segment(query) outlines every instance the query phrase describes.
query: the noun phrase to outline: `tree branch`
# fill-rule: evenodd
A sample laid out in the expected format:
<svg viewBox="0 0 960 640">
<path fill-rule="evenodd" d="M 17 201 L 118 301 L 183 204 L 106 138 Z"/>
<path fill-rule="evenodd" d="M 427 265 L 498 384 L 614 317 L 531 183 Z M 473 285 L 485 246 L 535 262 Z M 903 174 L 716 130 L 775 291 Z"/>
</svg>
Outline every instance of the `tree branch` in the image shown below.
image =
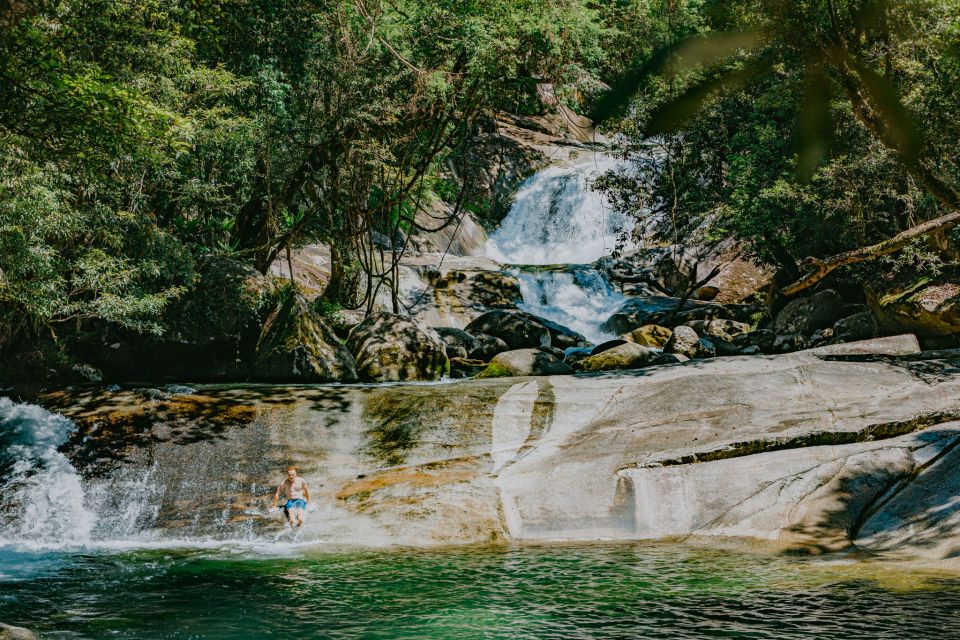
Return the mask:
<svg viewBox="0 0 960 640">
<path fill-rule="evenodd" d="M 915 239 L 939 230 L 946 230 L 960 224 L 960 211 L 953 212 L 910 228 L 888 239 L 876 244 L 842 253 L 826 259 L 808 258 L 800 265 L 811 269 L 808 274 L 781 290 L 782 295 L 791 296 L 816 284 L 833 271 L 842 266 L 869 260 L 894 253 Z"/>
</svg>

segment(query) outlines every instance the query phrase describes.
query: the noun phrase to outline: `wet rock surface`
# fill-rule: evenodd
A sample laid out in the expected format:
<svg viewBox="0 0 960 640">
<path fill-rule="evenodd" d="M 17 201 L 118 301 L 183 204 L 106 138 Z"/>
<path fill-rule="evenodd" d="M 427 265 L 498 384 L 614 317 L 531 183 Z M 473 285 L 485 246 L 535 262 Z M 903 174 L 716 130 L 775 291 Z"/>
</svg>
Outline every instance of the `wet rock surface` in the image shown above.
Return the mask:
<svg viewBox="0 0 960 640">
<path fill-rule="evenodd" d="M 790 301 L 776 316 L 772 327 L 776 334 L 797 334 L 807 336 L 819 329 L 830 327 L 843 316 L 844 300 L 838 293 L 832 290 L 826 290 L 815 293 L 811 296 Z"/>
<path fill-rule="evenodd" d="M 956 352 L 881 356 L 857 355 L 857 351 L 906 351 L 911 346 L 888 340 L 827 346 L 818 351 L 749 358 L 722 358 L 620 372 L 464 381 L 445 386 L 323 387 L 209 387 L 149 396 L 135 390 L 49 393 L 31 398 L 75 420 L 78 428 L 65 450 L 83 472 L 89 496 L 153 470 L 137 526 L 124 535 L 242 537 L 270 534 L 280 524 L 258 515 L 269 501 L 271 486 L 254 487 L 285 464 L 296 462 L 313 488 L 323 516 L 307 520 L 305 538 L 350 544 L 398 543 L 420 545 L 519 540 L 637 539 L 687 535 L 760 537 L 789 549 L 823 552 L 854 546 L 942 560 L 960 546 L 960 520 L 957 516 L 955 446 L 960 440 L 960 355 Z M 184 474 L 211 479 L 201 487 L 183 482 Z M 106 504 L 101 512 L 105 528 L 115 512 Z"/>
</svg>

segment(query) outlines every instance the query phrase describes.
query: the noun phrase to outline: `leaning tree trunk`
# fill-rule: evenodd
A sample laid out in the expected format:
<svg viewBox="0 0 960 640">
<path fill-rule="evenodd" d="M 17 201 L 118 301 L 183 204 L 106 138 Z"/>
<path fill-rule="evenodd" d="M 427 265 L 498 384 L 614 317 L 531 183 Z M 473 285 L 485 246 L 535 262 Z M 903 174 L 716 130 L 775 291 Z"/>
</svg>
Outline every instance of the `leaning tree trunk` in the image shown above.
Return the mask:
<svg viewBox="0 0 960 640">
<path fill-rule="evenodd" d="M 331 276 L 323 295 L 324 299 L 332 303 L 336 303 L 347 309 L 354 309 L 359 307 L 363 302 L 361 293 L 363 289 L 364 275 L 353 242 L 348 239 L 331 238 L 330 242 L 331 260 Z"/>
</svg>

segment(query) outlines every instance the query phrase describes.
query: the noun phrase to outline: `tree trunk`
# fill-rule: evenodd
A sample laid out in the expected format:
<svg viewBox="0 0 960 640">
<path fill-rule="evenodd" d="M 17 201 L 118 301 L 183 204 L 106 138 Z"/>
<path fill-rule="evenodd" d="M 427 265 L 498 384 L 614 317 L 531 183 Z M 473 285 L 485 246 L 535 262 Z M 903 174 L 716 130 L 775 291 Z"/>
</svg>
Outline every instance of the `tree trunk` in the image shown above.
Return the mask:
<svg viewBox="0 0 960 640">
<path fill-rule="evenodd" d="M 330 243 L 331 259 L 331 276 L 323 295 L 328 302 L 340 304 L 343 308 L 352 309 L 359 307 L 362 303 L 361 291 L 363 283 L 363 273 L 356 255 L 356 250 L 350 239 L 331 239 Z"/>
</svg>

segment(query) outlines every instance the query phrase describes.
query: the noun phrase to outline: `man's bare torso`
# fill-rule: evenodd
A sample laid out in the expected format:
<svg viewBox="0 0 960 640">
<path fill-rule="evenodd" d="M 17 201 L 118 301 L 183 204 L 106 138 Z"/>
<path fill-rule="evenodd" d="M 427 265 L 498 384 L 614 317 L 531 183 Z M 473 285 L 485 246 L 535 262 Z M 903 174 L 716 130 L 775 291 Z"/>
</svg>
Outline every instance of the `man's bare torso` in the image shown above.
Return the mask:
<svg viewBox="0 0 960 640">
<path fill-rule="evenodd" d="M 285 495 L 287 500 L 301 499 L 305 499 L 304 492 L 304 486 L 305 482 L 302 478 L 298 477 L 291 482 L 289 479 L 285 480 L 281 485 L 281 492 Z"/>
</svg>

